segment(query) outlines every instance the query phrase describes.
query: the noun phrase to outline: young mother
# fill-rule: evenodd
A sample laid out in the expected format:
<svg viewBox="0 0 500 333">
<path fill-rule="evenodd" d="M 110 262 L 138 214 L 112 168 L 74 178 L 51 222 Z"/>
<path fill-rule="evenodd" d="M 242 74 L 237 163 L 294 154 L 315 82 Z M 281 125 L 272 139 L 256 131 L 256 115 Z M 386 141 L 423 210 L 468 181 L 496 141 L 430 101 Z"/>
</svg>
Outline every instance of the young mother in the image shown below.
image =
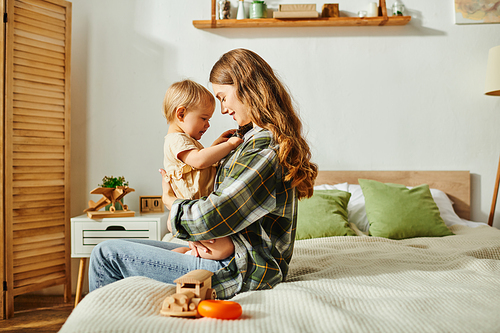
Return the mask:
<svg viewBox="0 0 500 333">
<path fill-rule="evenodd" d="M 272 69 L 258 54 L 245 49 L 236 49 L 225 53 L 212 68 L 210 79 L 215 95 L 221 102 L 222 113 L 230 115 L 238 123 L 244 142 L 224 159 L 218 168 L 214 192 L 207 197 L 196 200 L 182 200 L 176 198 L 168 183 L 163 181 L 163 201 L 171 213 L 171 231 L 175 237 L 193 242 L 192 246 L 201 251 L 203 246 L 199 241 L 229 236 L 234 243 L 235 251 L 233 256 L 221 261 L 215 261 L 169 251 L 179 245 L 158 241 L 114 240 L 101 243 L 92 252 L 89 271 L 90 291 L 125 277 L 140 275 L 168 283 L 194 269 L 205 269 L 215 272 L 211 282 L 219 298 L 229 298 L 240 292 L 271 288 L 286 278 L 295 239 L 297 200 L 311 196 L 318 167 L 310 161 L 311 155 L 309 147 L 302 135 L 302 124 L 294 108 L 289 94 Z"/>
</svg>

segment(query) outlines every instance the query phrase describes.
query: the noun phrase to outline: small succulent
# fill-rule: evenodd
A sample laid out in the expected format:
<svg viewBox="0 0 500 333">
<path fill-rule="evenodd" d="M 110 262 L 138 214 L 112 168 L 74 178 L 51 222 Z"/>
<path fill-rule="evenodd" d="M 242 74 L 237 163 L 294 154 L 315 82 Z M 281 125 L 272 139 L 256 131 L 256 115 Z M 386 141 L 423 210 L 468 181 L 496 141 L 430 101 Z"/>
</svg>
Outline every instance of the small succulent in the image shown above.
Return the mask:
<svg viewBox="0 0 500 333">
<path fill-rule="evenodd" d="M 125 179 L 123 176 L 119 177 L 115 177 L 111 176 L 112 177 L 104 176 L 104 178 L 102 180 L 102 184 L 100 184 L 97 186 L 111 188 L 115 188 L 118 186 L 128 186 L 129 184 Z"/>
</svg>

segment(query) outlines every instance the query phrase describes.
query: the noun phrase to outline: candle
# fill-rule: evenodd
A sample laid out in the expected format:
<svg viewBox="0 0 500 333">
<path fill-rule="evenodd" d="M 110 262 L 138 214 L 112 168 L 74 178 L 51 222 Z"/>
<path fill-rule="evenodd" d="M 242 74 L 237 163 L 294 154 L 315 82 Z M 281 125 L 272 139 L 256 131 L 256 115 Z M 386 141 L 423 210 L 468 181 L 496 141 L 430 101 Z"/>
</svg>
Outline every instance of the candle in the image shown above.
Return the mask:
<svg viewBox="0 0 500 333">
<path fill-rule="evenodd" d="M 370 2 L 368 7 L 367 14 L 368 17 L 377 17 L 378 15 L 378 7 L 376 2 Z"/>
</svg>

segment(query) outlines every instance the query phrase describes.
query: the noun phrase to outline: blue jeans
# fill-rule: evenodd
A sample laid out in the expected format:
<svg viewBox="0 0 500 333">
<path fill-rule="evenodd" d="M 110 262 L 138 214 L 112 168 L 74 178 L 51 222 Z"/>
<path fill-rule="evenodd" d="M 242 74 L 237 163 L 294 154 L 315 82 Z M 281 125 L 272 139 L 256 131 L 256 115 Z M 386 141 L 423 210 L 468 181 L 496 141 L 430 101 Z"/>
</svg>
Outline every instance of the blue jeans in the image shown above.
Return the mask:
<svg viewBox="0 0 500 333">
<path fill-rule="evenodd" d="M 224 267 L 226 267 L 232 257 L 219 261 L 204 259 L 187 254 L 178 253 L 170 250 L 183 246 L 179 244 L 152 240 L 119 239 L 115 240 L 107 240 L 95 246 L 91 254 L 89 266 L 89 290 L 92 291 L 103 286 L 130 276 L 144 276 L 159 281 L 171 284 L 174 284 L 174 280 L 187 273 L 193 270 L 199 269 L 203 269 L 215 272 Z"/>
</svg>

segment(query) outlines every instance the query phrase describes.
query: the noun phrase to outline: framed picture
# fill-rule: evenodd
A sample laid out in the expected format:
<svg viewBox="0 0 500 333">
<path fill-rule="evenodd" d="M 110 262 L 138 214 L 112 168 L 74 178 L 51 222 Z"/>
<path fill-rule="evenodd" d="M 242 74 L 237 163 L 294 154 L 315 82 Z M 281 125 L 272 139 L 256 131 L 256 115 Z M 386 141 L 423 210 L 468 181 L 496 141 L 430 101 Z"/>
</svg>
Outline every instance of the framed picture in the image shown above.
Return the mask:
<svg viewBox="0 0 500 333">
<path fill-rule="evenodd" d="M 500 0 L 455 0 L 455 24 L 475 24 L 496 23 L 500 23 Z"/>
</svg>

